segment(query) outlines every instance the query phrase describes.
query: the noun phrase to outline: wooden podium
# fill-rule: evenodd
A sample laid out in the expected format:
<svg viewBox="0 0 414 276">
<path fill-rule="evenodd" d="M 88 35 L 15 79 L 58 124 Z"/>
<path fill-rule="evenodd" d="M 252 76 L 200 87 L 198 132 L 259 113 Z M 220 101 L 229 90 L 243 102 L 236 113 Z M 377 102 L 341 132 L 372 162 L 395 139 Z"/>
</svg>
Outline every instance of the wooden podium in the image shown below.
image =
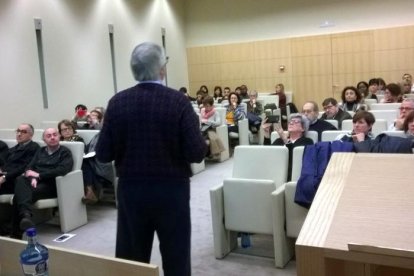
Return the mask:
<svg viewBox="0 0 414 276">
<path fill-rule="evenodd" d="M 159 276 L 158 267 L 154 265 L 141 263 L 137 262 L 85 253 L 47 245 L 49 252 L 49 275 L 70 275 L 99 276 L 126 275 L 149 276 Z M 19 255 L 28 242 L 13 239 L 0 237 L 0 275 L 11 276 L 23 274 L 19 261 Z"/>
<path fill-rule="evenodd" d="M 408 154 L 389 154 L 335 153 L 332 157 L 296 243 L 296 253 L 297 275 L 302 276 L 308 275 L 329 276 L 351 276 L 414 275 L 414 155 Z"/>
</svg>

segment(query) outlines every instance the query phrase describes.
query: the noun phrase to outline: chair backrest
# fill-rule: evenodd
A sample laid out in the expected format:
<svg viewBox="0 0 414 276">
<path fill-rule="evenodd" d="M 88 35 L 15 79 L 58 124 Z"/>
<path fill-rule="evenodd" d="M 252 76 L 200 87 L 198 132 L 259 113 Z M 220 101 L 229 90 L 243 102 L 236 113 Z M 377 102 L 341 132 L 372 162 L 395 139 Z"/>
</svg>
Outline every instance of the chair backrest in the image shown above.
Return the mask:
<svg viewBox="0 0 414 276">
<path fill-rule="evenodd" d="M 305 147 L 304 146 L 301 146 L 293 148 L 292 162 L 291 181 L 297 182 L 299 178 L 300 178 L 302 166 L 302 162 L 304 150 Z"/>
<path fill-rule="evenodd" d="M 16 138 L 16 134 L 15 130 L 17 129 L 11 129 L 3 128 L 1 129 L 0 130 L 0 139 L 14 139 Z"/>
<path fill-rule="evenodd" d="M 372 129 L 372 133 L 375 137 L 376 136 L 385 131 L 388 130 L 388 122 L 384 119 L 376 119 L 376 121 L 373 126 Z"/>
<path fill-rule="evenodd" d="M 384 119 L 386 120 L 388 125 L 389 125 L 393 124 L 398 115 L 399 111 L 397 110 L 370 110 L 370 111 L 374 116 L 376 120 L 380 119 Z"/>
<path fill-rule="evenodd" d="M 0 139 L 2 141 L 7 144 L 8 148 L 10 148 L 14 147 L 17 143 L 18 142 L 14 139 Z"/>
<path fill-rule="evenodd" d="M 286 99 L 286 103 L 292 103 L 293 101 L 293 93 L 290 91 L 285 91 Z"/>
<path fill-rule="evenodd" d="M 60 143 L 61 145 L 66 147 L 71 151 L 73 160 L 74 161 L 72 170 L 80 170 L 82 166 L 84 151 L 84 143 L 80 142 L 69 142 L 61 141 Z"/>
<path fill-rule="evenodd" d="M 374 103 L 370 105 L 370 110 L 397 110 L 401 105 L 401 103 Z"/>
<path fill-rule="evenodd" d="M 394 136 L 398 137 L 405 138 L 407 137 L 404 131 L 399 130 L 393 131 L 386 130 L 386 131 L 381 132 L 389 136 Z"/>
<path fill-rule="evenodd" d="M 333 119 L 326 119 L 325 121 L 329 122 L 331 124 L 337 128 L 338 130 L 338 121 Z"/>
<path fill-rule="evenodd" d="M 273 180 L 277 188 L 287 181 L 288 159 L 288 149 L 283 146 L 258 146 L 238 146 L 235 148 L 233 168 L 233 178 L 258 179 Z"/>
<path fill-rule="evenodd" d="M 322 134 L 321 141 L 332 141 L 336 140 L 339 135 L 344 134 L 348 134 L 349 132 L 350 131 L 342 130 L 330 130 L 326 131 L 323 131 Z"/>
<path fill-rule="evenodd" d="M 88 144 L 94 136 L 98 133 L 99 133 L 99 130 L 89 129 L 79 129 L 81 130 L 77 130 L 77 134 L 84 140 L 85 144 Z"/>
<path fill-rule="evenodd" d="M 306 131 L 305 137 L 307 137 L 313 140 L 313 143 L 317 143 L 318 141 L 318 133 L 315 131 L 310 130 L 312 131 Z M 275 131 L 274 130 L 271 134 L 271 143 L 273 143 L 278 137 L 279 139 L 279 134 Z M 284 131 L 284 134 L 287 135 L 288 135 L 288 131 Z"/>
<path fill-rule="evenodd" d="M 345 119 L 347 120 L 343 120 L 342 123 L 342 129 L 340 130 L 345 130 L 351 132 L 353 129 L 353 120 L 351 119 Z"/>
<path fill-rule="evenodd" d="M 378 103 L 377 99 L 364 99 L 364 105 L 365 103 L 368 107 L 369 110 L 371 108 L 369 107 L 373 104 L 377 104 Z"/>
<path fill-rule="evenodd" d="M 42 129 L 53 128 L 58 128 L 58 125 L 59 121 L 42 121 L 41 124 Z"/>
<path fill-rule="evenodd" d="M 377 96 L 377 101 L 380 102 L 384 97 L 384 95 L 379 94 L 375 95 Z"/>
<path fill-rule="evenodd" d="M 215 110 L 216 108 L 216 112 L 218 112 L 220 116 L 221 124 L 222 125 L 226 125 L 226 108 L 222 107 L 216 107 Z"/>
</svg>

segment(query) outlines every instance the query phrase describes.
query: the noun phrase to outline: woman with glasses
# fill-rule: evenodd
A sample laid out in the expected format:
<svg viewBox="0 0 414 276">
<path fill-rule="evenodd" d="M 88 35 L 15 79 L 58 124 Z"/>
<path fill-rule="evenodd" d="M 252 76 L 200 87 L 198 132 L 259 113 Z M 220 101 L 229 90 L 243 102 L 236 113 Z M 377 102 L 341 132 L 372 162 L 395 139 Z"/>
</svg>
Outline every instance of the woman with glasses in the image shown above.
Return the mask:
<svg viewBox="0 0 414 276">
<path fill-rule="evenodd" d="M 58 128 L 60 135 L 60 139 L 61 141 L 80 142 L 84 142 L 83 138 L 82 138 L 77 134 L 76 133 L 75 127 L 73 122 L 70 121 L 65 119 L 65 120 L 60 121 L 58 124 Z"/>
<path fill-rule="evenodd" d="M 289 151 L 288 181 L 292 180 L 291 179 L 291 174 L 292 162 L 293 148 L 300 146 L 313 145 L 313 140 L 305 136 L 306 133 L 309 127 L 309 121 L 306 116 L 298 113 L 291 114 L 288 123 L 288 134 L 286 135 L 282 127 L 278 123 L 273 125 L 275 131 L 278 133 L 279 137 L 271 144 L 274 145 L 281 146 L 285 145 Z M 264 130 L 264 145 L 271 145 L 270 136 L 272 124 L 268 123 L 266 117 L 262 126 Z"/>
</svg>

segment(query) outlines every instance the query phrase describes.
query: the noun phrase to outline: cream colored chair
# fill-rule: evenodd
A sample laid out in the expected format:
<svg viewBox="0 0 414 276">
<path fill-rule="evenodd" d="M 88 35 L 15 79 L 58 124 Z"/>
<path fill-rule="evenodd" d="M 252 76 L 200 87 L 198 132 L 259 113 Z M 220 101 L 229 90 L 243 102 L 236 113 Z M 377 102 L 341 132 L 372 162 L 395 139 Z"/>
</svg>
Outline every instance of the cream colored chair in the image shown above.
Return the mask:
<svg viewBox="0 0 414 276">
<path fill-rule="evenodd" d="M 215 257 L 219 259 L 223 258 L 237 247 L 237 232 L 266 234 L 273 235 L 275 255 L 275 265 L 283 268 L 293 255 L 294 243 L 286 236 L 284 223 L 278 224 L 277 221 L 285 221 L 284 203 L 276 200 L 274 192 L 285 183 L 287 178 L 288 158 L 288 148 L 281 146 L 238 146 L 235 150 L 232 178 L 225 179 L 222 184 L 210 190 L 214 245 Z"/>
<path fill-rule="evenodd" d="M 389 136 L 394 136 L 403 138 L 407 138 L 407 137 L 404 131 L 398 130 L 394 131 L 390 131 L 386 130 L 386 131 L 381 132 Z"/>
<path fill-rule="evenodd" d="M 324 131 L 322 132 L 321 141 L 332 141 L 336 140 L 339 135 L 344 134 L 348 134 L 349 132 L 350 131 L 342 130 L 327 130 L 329 131 Z"/>
<path fill-rule="evenodd" d="M 338 126 L 338 121 L 333 119 L 327 119 L 324 121 L 328 122 L 338 129 L 339 129 Z"/>
<path fill-rule="evenodd" d="M 368 108 L 369 111 L 371 105 L 373 104 L 377 104 L 378 103 L 377 99 L 364 99 L 364 104 L 366 104 Z"/>
<path fill-rule="evenodd" d="M 58 207 L 59 211 L 59 218 L 61 231 L 65 233 L 81 226 L 87 223 L 87 214 L 85 205 L 80 201 L 84 195 L 84 188 L 82 172 L 81 168 L 83 160 L 84 148 L 84 144 L 81 142 L 61 142 L 61 145 L 66 147 L 71 151 L 74 163 L 72 171 L 65 175 L 56 177 L 57 198 L 43 199 L 37 201 L 32 205 L 36 209 L 42 209 Z"/>
<path fill-rule="evenodd" d="M 229 159 L 229 139 L 228 130 L 225 117 L 226 117 L 226 108 L 222 107 L 217 107 L 216 110 L 220 115 L 221 124 L 220 126 L 216 128 L 216 132 L 219 137 L 221 140 L 226 150 L 222 152 L 218 160 L 220 162 L 222 162 L 228 159 Z"/>
<path fill-rule="evenodd" d="M 277 95 L 267 95 L 259 94 L 258 96 L 258 100 L 263 101 L 263 107 L 267 104 L 276 104 L 276 106 L 279 106 L 279 96 Z"/>
<path fill-rule="evenodd" d="M 370 105 L 370 110 L 398 110 L 401 105 L 401 103 L 374 103 Z"/>
<path fill-rule="evenodd" d="M 389 125 L 393 124 L 399 113 L 399 111 L 397 110 L 370 110 L 370 111 L 374 116 L 376 120 L 381 119 L 383 119 L 387 121 L 387 125 Z"/>
<path fill-rule="evenodd" d="M 374 136 L 375 137 L 388 129 L 388 122 L 384 119 L 376 119 L 376 121 L 374 124 L 372 128 L 372 133 Z M 353 124 L 352 119 L 347 119 L 342 122 L 342 130 L 345 131 L 352 132 L 353 128 Z"/>
<path fill-rule="evenodd" d="M 78 131 L 77 129 L 77 134 L 83 139 L 86 146 L 98 132 L 99 134 L 99 130 L 91 129 L 79 129 Z"/>
</svg>

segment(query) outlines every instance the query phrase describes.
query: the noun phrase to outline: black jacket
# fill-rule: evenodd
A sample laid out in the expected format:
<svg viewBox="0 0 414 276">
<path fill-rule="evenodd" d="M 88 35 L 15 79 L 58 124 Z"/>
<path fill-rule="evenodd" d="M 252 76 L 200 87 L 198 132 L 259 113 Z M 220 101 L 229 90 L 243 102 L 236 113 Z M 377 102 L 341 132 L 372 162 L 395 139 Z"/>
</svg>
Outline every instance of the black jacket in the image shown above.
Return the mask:
<svg viewBox="0 0 414 276">
<path fill-rule="evenodd" d="M 35 155 L 40 147 L 37 143 L 31 141 L 24 145 L 19 144 L 9 149 L 7 158 L 5 163 L 2 167 L 2 171 L 7 172 L 6 179 L 8 181 L 16 179 L 20 175 L 24 172 L 29 163 Z"/>
</svg>

